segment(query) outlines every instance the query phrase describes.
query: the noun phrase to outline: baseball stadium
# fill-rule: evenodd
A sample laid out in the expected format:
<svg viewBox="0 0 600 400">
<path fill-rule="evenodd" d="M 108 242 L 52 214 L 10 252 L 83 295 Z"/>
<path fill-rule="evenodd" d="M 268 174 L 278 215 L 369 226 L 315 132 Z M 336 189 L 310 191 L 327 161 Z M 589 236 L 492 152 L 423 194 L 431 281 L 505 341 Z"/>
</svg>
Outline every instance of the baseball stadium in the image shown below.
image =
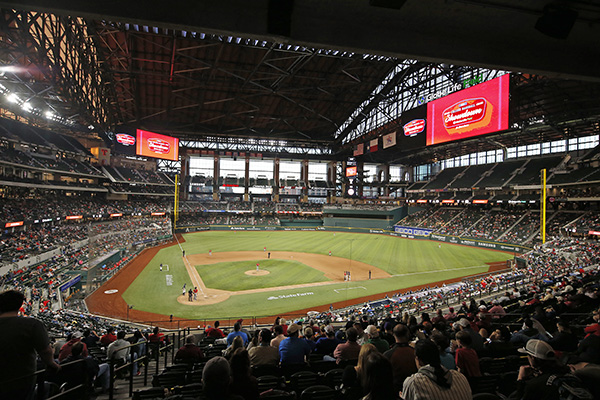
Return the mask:
<svg viewBox="0 0 600 400">
<path fill-rule="evenodd" d="M 600 369 L 600 243 L 600 79 L 597 66 L 600 7 L 592 2 L 531 2 L 474 0 L 433 2 L 373 0 L 359 2 L 292 0 L 152 3 L 2 2 L 0 80 L 0 342 L 3 354 L 0 398 L 15 399 L 365 399 L 420 399 L 429 367 L 441 377 L 428 381 L 439 399 L 558 399 L 568 380 L 591 399 L 600 395 L 593 370 Z M 562 377 L 542 395 L 528 368 Z M 275 352 L 273 364 L 254 357 L 261 346 Z M 428 360 L 427 345 L 438 349 L 440 360 Z M 409 348 L 410 356 L 398 362 L 399 347 Z"/>
</svg>

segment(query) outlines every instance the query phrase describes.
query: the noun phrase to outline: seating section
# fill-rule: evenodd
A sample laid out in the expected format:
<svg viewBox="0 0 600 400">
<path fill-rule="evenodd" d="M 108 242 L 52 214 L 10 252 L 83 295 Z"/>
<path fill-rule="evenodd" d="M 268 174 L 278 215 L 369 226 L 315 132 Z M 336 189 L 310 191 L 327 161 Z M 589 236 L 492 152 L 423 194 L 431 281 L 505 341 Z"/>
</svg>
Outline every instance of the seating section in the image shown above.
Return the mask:
<svg viewBox="0 0 600 400">
<path fill-rule="evenodd" d="M 482 179 L 477 185 L 484 188 L 487 187 L 504 187 L 511 178 L 513 173 L 524 165 L 526 161 L 521 160 L 517 161 L 506 161 L 502 163 L 497 163 L 490 174 Z"/>
<path fill-rule="evenodd" d="M 530 159 L 524 166 L 523 170 L 519 171 L 510 183 L 513 185 L 539 185 L 541 180 L 541 170 L 546 169 L 548 174 L 553 168 L 557 167 L 564 157 L 558 156 L 553 156 L 551 157 L 546 157 Z"/>
<path fill-rule="evenodd" d="M 439 173 L 422 188 L 423 189 L 433 190 L 438 189 L 443 189 L 447 187 L 450 182 L 454 180 L 456 176 L 462 174 L 468 167 L 459 167 L 457 168 L 448 168 L 443 170 Z"/>
<path fill-rule="evenodd" d="M 482 178 L 483 174 L 489 170 L 492 166 L 488 164 L 482 165 L 474 165 L 470 166 L 465 170 L 464 174 L 455 180 L 448 188 L 454 189 L 458 189 L 471 188 L 475 186 L 478 181 Z"/>
</svg>

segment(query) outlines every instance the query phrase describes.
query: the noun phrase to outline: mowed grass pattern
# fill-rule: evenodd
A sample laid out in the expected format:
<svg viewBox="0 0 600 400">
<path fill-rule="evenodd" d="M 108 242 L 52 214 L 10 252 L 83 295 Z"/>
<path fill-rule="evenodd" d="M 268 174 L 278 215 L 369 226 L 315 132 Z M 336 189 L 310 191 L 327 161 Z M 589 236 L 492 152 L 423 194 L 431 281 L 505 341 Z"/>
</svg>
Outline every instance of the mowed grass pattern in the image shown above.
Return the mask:
<svg viewBox="0 0 600 400">
<path fill-rule="evenodd" d="M 313 232 L 299 231 L 258 232 L 236 231 L 210 231 L 184 235 L 187 241 L 183 245 L 188 254 L 207 253 L 210 249 L 214 252 L 229 251 L 261 251 L 265 247 L 270 251 L 292 251 L 327 255 L 330 250 L 334 256 L 357 260 L 380 268 L 392 275 L 414 272 L 436 271 L 471 266 L 485 266 L 485 262 L 501 261 L 511 257 L 505 253 L 426 240 L 412 240 L 383 235 L 317 231 Z"/>
<path fill-rule="evenodd" d="M 304 231 L 253 232 L 241 231 L 209 231 L 183 235 L 187 242 L 181 243 L 187 254 L 233 251 L 262 251 L 265 246 L 268 251 L 292 251 L 326 255 L 331 249 L 332 255 L 360 261 L 380 268 L 391 274 L 391 278 L 366 281 L 356 281 L 295 289 L 286 289 L 232 296 L 226 301 L 211 305 L 194 307 L 177 303 L 177 299 L 185 282 L 189 288 L 191 282 L 182 260 L 180 246 L 172 246 L 161 250 L 122 296 L 126 301 L 137 309 L 161 314 L 193 319 L 275 315 L 295 310 L 333 303 L 385 292 L 395 292 L 410 287 L 486 272 L 488 268 L 486 262 L 503 261 L 512 258 L 513 254 L 426 240 L 411 240 L 384 235 L 321 231 L 308 232 Z M 238 285 L 239 275 L 224 274 L 218 287 L 227 290 L 240 290 Z M 292 284 L 308 283 L 306 272 L 297 276 L 295 266 L 283 269 L 280 274 L 289 274 Z M 170 271 L 159 271 L 159 263 L 169 264 Z M 241 269 L 246 270 L 257 264 L 253 262 Z M 169 274 L 170 286 L 166 286 L 167 278 Z M 212 265 L 211 270 L 221 270 Z M 257 281 L 268 276 L 259 276 Z M 262 269 L 265 260 L 260 261 Z M 203 279 L 209 279 L 201 272 Z M 310 267 L 303 266 L 319 273 Z"/>
<path fill-rule="evenodd" d="M 226 262 L 208 265 L 195 266 L 206 286 L 210 288 L 233 291 L 238 291 L 273 287 L 294 285 L 300 283 L 311 283 L 329 281 L 322 272 L 299 262 L 273 259 L 261 260 L 233 262 Z M 269 271 L 269 275 L 254 276 L 245 274 L 245 271 L 256 269 L 256 263 L 259 263 L 259 269 Z"/>
</svg>

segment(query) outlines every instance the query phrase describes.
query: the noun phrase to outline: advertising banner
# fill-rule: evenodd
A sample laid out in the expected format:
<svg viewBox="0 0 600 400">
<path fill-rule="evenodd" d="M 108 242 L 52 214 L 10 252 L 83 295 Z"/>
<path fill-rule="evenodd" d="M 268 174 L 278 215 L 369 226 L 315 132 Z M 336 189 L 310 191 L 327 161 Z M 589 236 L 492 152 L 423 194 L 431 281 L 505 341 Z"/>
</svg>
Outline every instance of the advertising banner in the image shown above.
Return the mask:
<svg viewBox="0 0 600 400">
<path fill-rule="evenodd" d="M 402 237 L 427 237 L 433 233 L 431 229 L 420 228 L 410 227 L 399 226 L 395 225 L 394 228 L 394 232 L 398 234 Z"/>
<path fill-rule="evenodd" d="M 177 161 L 179 157 L 178 153 L 179 149 L 179 140 L 176 138 L 138 129 L 137 132 L 137 155 L 163 159 Z"/>
<path fill-rule="evenodd" d="M 509 91 L 510 75 L 504 75 L 500 77 L 452 94 L 431 102 L 427 104 L 427 146 L 477 136 L 508 129 L 509 105 Z"/>
</svg>

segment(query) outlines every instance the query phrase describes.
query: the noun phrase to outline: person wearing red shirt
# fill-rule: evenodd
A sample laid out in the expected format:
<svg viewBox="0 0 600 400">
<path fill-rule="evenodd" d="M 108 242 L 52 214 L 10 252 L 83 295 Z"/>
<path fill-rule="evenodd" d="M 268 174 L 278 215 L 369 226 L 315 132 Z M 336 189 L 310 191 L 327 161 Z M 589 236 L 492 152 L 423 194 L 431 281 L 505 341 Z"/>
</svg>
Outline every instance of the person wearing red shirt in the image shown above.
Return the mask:
<svg viewBox="0 0 600 400">
<path fill-rule="evenodd" d="M 61 348 L 58 357 L 58 361 L 61 362 L 65 359 L 71 355 L 71 351 L 74 344 L 81 341 L 82 333 L 77 331 L 69 335 L 67 344 L 66 342 Z M 84 358 L 88 356 L 88 352 L 86 344 L 82 342 L 83 348 L 81 354 Z"/>
<path fill-rule="evenodd" d="M 165 338 L 163 333 L 161 333 L 159 328 L 158 326 L 154 328 L 153 333 L 151 336 L 150 334 L 148 339 L 150 343 L 157 343 L 164 342 Z"/>
<path fill-rule="evenodd" d="M 107 346 L 113 342 L 117 340 L 117 338 L 115 334 L 114 333 L 114 328 L 110 327 L 112 328 L 108 328 L 106 334 L 101 337 L 100 342 L 103 346 Z"/>
<path fill-rule="evenodd" d="M 214 328 L 209 326 L 205 331 L 205 335 L 206 337 L 219 338 L 224 338 L 225 336 L 222 330 L 219 329 L 220 323 L 219 321 L 215 321 L 214 326 Z"/>
<path fill-rule="evenodd" d="M 201 362 L 204 356 L 202 349 L 195 344 L 196 340 L 194 335 L 188 335 L 185 341 L 185 345 L 178 350 L 175 356 L 175 360 L 183 361 L 188 363 Z"/>
<path fill-rule="evenodd" d="M 459 372 L 460 372 L 468 378 L 481 376 L 479 365 L 479 359 L 475 350 L 471 349 L 472 339 L 468 332 L 464 331 L 459 331 L 456 335 L 456 339 L 458 342 L 458 347 L 455 353 L 455 361 Z"/>
</svg>

